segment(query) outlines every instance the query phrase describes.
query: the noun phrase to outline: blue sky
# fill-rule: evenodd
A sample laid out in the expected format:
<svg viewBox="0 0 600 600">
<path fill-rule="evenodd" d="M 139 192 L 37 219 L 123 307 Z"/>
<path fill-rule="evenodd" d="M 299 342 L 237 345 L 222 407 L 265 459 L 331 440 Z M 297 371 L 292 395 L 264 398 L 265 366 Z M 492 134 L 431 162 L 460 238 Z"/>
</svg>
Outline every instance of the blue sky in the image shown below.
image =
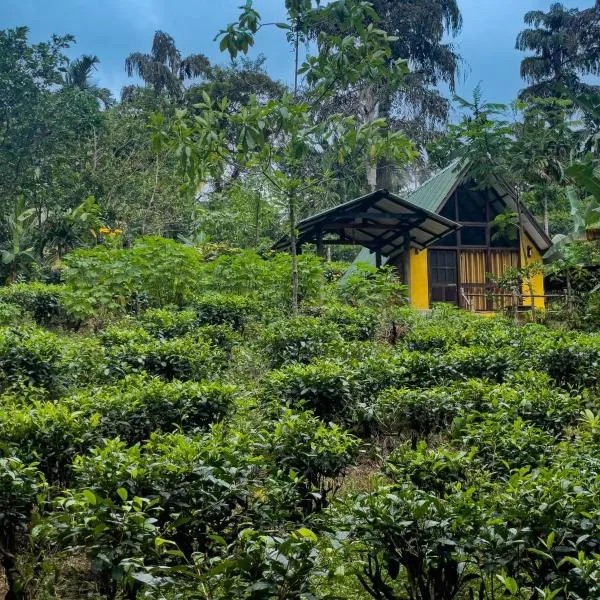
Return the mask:
<svg viewBox="0 0 600 600">
<path fill-rule="evenodd" d="M 220 28 L 237 17 L 240 0 L 0 0 L 0 28 L 28 25 L 33 41 L 45 40 L 53 33 L 72 33 L 78 41 L 69 55 L 96 54 L 102 61 L 96 76 L 98 83 L 118 93 L 123 84 L 131 83 L 124 70 L 124 58 L 133 51 L 149 51 L 153 32 L 159 28 L 172 35 L 183 53 L 202 52 L 215 62 L 227 60 L 212 39 Z M 522 85 L 519 75 L 520 53 L 514 49 L 516 35 L 523 26 L 523 15 L 528 10 L 548 8 L 553 0 L 459 0 L 464 20 L 463 31 L 454 42 L 464 61 L 458 93 L 469 97 L 474 86 L 481 80 L 486 100 L 507 103 L 514 98 Z M 288 82 L 291 78 L 291 56 L 282 31 L 273 27 L 260 30 L 254 54 L 261 52 L 267 56 L 267 67 L 272 76 Z M 254 0 L 255 8 L 261 13 L 264 22 L 281 20 L 283 15 L 283 0 Z M 568 7 L 587 8 L 593 4 L 593 0 L 563 0 Z"/>
</svg>

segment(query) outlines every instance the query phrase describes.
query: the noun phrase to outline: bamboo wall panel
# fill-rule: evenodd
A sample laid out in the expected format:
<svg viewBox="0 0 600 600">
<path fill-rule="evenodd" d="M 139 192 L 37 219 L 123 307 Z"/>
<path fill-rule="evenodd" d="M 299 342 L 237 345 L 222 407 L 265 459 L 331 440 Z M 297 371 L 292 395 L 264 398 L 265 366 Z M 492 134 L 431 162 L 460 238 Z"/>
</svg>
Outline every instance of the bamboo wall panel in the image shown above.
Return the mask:
<svg viewBox="0 0 600 600">
<path fill-rule="evenodd" d="M 471 283 L 484 284 L 486 281 L 486 250 L 462 250 L 460 254 L 460 281 L 464 283 Z"/>
<path fill-rule="evenodd" d="M 493 286 L 488 280 L 488 272 L 495 277 L 500 277 L 508 267 L 518 267 L 518 252 L 511 250 L 491 250 L 488 264 L 487 259 L 488 250 L 460 250 L 460 278 L 461 288 L 467 299 L 461 298 L 461 302 L 466 304 L 468 308 L 478 311 L 493 310 L 503 310 L 512 300 L 506 292 Z"/>
<path fill-rule="evenodd" d="M 491 251 L 490 261 L 491 265 L 491 272 L 494 277 L 500 277 L 508 267 L 518 267 L 518 251 L 513 251 L 501 250 L 499 251 Z"/>
<path fill-rule="evenodd" d="M 462 250 L 460 253 L 460 279 L 463 291 L 469 301 L 471 310 L 486 310 L 486 302 L 484 285 L 486 281 L 486 250 Z M 474 286 L 468 284 L 476 284 Z"/>
</svg>

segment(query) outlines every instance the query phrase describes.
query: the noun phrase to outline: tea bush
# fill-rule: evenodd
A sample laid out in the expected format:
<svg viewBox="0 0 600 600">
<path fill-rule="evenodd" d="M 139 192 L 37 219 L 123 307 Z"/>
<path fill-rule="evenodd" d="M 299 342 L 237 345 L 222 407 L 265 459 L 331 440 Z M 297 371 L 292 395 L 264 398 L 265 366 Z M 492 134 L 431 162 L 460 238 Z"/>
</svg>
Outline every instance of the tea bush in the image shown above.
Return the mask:
<svg viewBox="0 0 600 600">
<path fill-rule="evenodd" d="M 169 381 L 175 379 L 188 379 L 197 381 L 215 376 L 226 364 L 226 355 L 224 351 L 203 340 L 194 334 L 183 337 L 170 339 L 162 339 L 140 342 L 133 340 L 127 343 L 110 347 L 107 352 L 108 366 L 109 372 L 117 377 L 130 373 L 138 373 L 143 371 L 163 378 Z"/>
<path fill-rule="evenodd" d="M 17 559 L 18 552 L 24 545 L 31 520 L 33 509 L 38 504 L 37 499 L 45 490 L 45 481 L 37 469 L 36 463 L 25 463 L 17 458 L 10 456 L 0 458 L 0 565 L 2 566 L 8 590 L 7 597 L 16 597 L 20 592 L 21 583 L 18 570 Z"/>
<path fill-rule="evenodd" d="M 27 314 L 36 323 L 41 326 L 71 326 L 75 325 L 67 314 L 63 303 L 65 295 L 69 292 L 64 286 L 33 282 L 29 283 L 18 283 L 0 288 L 0 303 L 17 307 L 23 313 Z"/>
<path fill-rule="evenodd" d="M 324 322 L 333 324 L 338 330 L 345 340 L 374 340 L 382 323 L 382 315 L 376 310 L 366 307 L 356 307 L 341 305 L 331 305 L 323 308 L 322 315 Z"/>
<path fill-rule="evenodd" d="M 426 389 L 389 389 L 384 391 L 378 396 L 373 409 L 375 422 L 378 430 L 382 433 L 388 435 L 396 435 L 403 433 L 418 437 L 426 437 L 433 433 L 441 433 L 447 431 L 450 427 L 454 418 L 463 412 L 475 410 L 482 405 L 484 396 L 489 392 L 490 386 L 479 380 L 471 380 L 464 383 L 457 383 L 446 386 Z"/>
<path fill-rule="evenodd" d="M 247 297 L 231 294 L 224 294 L 212 293 L 197 297 L 192 300 L 191 305 L 196 314 L 197 322 L 202 325 L 219 325 L 226 324 L 239 331 L 247 324 L 250 319 L 256 319 L 259 315 L 259 309 L 257 303 Z"/>
<path fill-rule="evenodd" d="M 350 381 L 343 366 L 326 362 L 320 361 L 309 365 L 292 364 L 278 371 L 271 372 L 265 383 L 264 396 L 268 399 L 280 404 L 286 404 L 293 407 L 313 410 L 316 415 L 325 420 L 344 421 L 351 420 L 356 407 L 356 401 L 353 395 Z"/>
<path fill-rule="evenodd" d="M 216 383 L 199 383 L 188 381 L 183 382 L 179 381 L 166 382 L 161 379 L 142 376 L 128 376 L 116 385 L 89 390 L 78 394 L 68 400 L 68 404 L 86 413 L 90 419 L 99 419 L 99 427 L 102 437 L 107 438 L 117 437 L 131 444 L 149 439 L 154 430 L 168 432 L 176 428 L 187 430 L 198 428 L 207 428 L 211 423 L 221 420 L 231 408 L 235 395 L 235 387 Z"/>
<path fill-rule="evenodd" d="M 53 391 L 58 386 L 59 368 L 61 354 L 60 339 L 54 334 L 35 327 L 20 327 L 0 329 L 0 388 L 4 390 L 13 386 L 23 385 L 34 386 L 42 386 Z"/>
<path fill-rule="evenodd" d="M 34 462 L 39 463 L 39 470 L 43 472 L 50 483 L 68 484 L 71 479 L 70 465 L 74 457 L 85 451 L 99 439 L 99 428 L 100 422 L 98 416 L 87 417 L 86 413 L 79 407 L 66 404 L 43 401 L 34 401 L 30 404 L 20 405 L 2 404 L 0 415 L 0 438 L 2 442 L 0 451 L 8 455 L 14 455 L 27 464 Z"/>
<path fill-rule="evenodd" d="M 360 441 L 333 424 L 325 425 L 310 412 L 298 413 L 286 411 L 275 424 L 274 429 L 262 431 L 259 452 L 293 479 L 298 478 L 302 497 L 303 507 L 305 514 L 327 506 L 328 494 L 336 488 L 330 479 L 342 476 L 347 468 L 355 461 L 360 445 Z"/>
<path fill-rule="evenodd" d="M 319 318 L 313 317 L 300 316 L 286 321 L 278 321 L 269 326 L 262 336 L 261 343 L 265 353 L 272 366 L 276 368 L 290 362 L 307 363 L 325 353 L 327 344 L 338 342 L 342 342 L 342 337 L 337 328 Z"/>
<path fill-rule="evenodd" d="M 165 308 L 159 308 L 157 309 L 149 309 L 140 314 L 138 321 L 140 326 L 152 336 L 166 338 L 181 337 L 193 331 L 198 325 L 198 320 L 195 311 L 190 309 L 180 310 Z"/>
</svg>

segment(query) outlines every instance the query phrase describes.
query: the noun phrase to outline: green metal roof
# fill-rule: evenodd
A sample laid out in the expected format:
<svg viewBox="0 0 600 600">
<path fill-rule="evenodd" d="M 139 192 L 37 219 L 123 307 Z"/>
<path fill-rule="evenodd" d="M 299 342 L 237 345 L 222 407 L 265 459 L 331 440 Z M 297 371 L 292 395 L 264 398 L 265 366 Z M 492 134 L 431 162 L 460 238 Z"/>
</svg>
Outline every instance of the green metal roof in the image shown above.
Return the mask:
<svg viewBox="0 0 600 600">
<path fill-rule="evenodd" d="M 408 195 L 408 200 L 412 203 L 420 207 L 433 212 L 437 212 L 440 208 L 442 204 L 453 190 L 461 181 L 466 171 L 466 164 L 461 164 L 461 160 L 456 160 L 425 182 L 417 189 Z"/>
</svg>

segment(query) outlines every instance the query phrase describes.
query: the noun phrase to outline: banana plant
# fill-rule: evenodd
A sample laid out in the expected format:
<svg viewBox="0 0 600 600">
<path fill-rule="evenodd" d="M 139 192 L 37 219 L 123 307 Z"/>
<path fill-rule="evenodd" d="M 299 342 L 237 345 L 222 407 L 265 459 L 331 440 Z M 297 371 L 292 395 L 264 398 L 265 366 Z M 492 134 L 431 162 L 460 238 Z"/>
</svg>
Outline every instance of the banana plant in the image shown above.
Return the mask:
<svg viewBox="0 0 600 600">
<path fill-rule="evenodd" d="M 8 267 L 9 271 L 8 281 L 13 282 L 21 271 L 33 263 L 37 262 L 34 253 L 33 247 L 25 247 L 31 231 L 35 217 L 35 213 L 34 209 L 26 208 L 24 197 L 22 195 L 17 197 L 15 208 L 13 214 L 9 215 L 7 220 L 8 238 L 8 246 L 4 248 L 0 249 L 1 262 Z"/>
</svg>

